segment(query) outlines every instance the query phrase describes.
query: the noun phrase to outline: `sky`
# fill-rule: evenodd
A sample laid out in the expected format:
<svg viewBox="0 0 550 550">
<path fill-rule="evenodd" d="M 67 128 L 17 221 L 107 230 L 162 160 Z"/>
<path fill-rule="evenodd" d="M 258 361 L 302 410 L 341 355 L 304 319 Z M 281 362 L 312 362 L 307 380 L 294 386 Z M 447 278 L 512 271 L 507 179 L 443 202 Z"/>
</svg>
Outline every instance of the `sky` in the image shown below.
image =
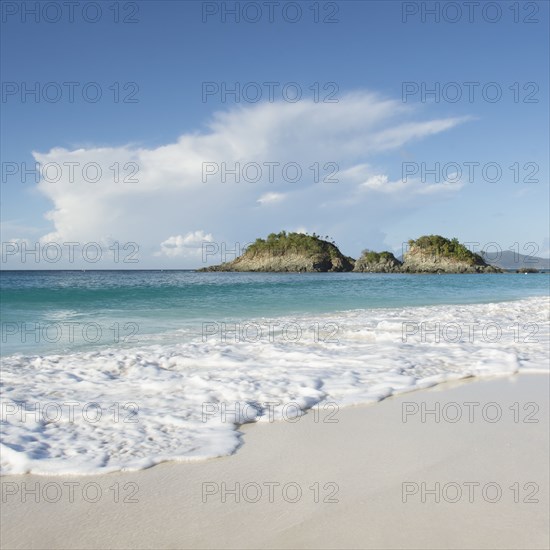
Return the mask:
<svg viewBox="0 0 550 550">
<path fill-rule="evenodd" d="M 344 253 L 357 258 L 363 249 L 402 251 L 404 242 L 428 233 L 457 238 L 474 250 L 511 250 L 530 255 L 549 257 L 549 2 L 403 2 L 399 1 L 275 2 L 112 1 L 102 2 L 2 2 L 1 41 L 1 158 L 2 269 L 190 269 L 230 260 L 250 242 L 279 230 L 312 232 L 332 238 Z"/>
</svg>

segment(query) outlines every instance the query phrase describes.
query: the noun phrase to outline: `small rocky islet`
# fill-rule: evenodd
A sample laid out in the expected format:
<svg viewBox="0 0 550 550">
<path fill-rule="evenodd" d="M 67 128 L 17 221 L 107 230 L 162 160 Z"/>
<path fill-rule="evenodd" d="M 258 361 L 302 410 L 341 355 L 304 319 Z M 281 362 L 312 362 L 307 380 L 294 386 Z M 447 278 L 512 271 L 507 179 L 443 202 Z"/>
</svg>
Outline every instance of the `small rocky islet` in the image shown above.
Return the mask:
<svg viewBox="0 0 550 550">
<path fill-rule="evenodd" d="M 482 256 L 472 252 L 456 239 L 448 239 L 438 235 L 423 236 L 415 240 L 408 240 L 408 248 L 401 261 L 388 251 L 377 252 L 365 249 L 357 260 L 342 254 L 334 242 L 323 239 L 318 235 L 282 231 L 278 233 L 272 233 L 265 239 L 258 238 L 255 242 L 248 246 L 241 256 L 232 261 L 200 269 L 199 271 L 244 272 L 353 272 L 388 273 L 503 273 L 502 269 L 486 263 Z"/>
</svg>

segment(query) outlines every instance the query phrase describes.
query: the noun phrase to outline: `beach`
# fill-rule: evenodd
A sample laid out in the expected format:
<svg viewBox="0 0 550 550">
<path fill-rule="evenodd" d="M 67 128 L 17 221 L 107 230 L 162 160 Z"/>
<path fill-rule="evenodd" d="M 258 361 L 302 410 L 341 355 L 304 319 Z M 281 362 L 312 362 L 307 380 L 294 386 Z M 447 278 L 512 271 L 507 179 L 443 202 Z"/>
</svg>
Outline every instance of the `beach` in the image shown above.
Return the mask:
<svg viewBox="0 0 550 550">
<path fill-rule="evenodd" d="M 0 550 L 310 549 L 343 550 L 550 550 L 550 191 L 548 113 L 550 2 L 309 1 L 198 0 L 79 2 L 1 2 L 2 117 L 0 229 Z"/>
<path fill-rule="evenodd" d="M 299 419 L 242 425 L 241 448 L 230 456 L 194 462 L 168 462 L 140 471 L 84 476 L 3 476 L 2 481 L 2 548 L 412 548 L 549 548 L 548 520 L 549 378 L 546 374 L 526 374 L 444 383 L 435 387 L 396 395 L 376 404 L 311 411 Z"/>
</svg>

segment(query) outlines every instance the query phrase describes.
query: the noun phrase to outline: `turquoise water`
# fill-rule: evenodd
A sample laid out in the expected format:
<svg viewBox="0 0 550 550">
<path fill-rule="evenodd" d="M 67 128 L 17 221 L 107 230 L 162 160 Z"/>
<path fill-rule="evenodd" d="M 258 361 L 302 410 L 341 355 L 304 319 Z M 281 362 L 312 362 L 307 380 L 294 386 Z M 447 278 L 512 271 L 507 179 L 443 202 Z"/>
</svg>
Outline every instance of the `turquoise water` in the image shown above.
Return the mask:
<svg viewBox="0 0 550 550">
<path fill-rule="evenodd" d="M 301 315 L 325 314 L 360 309 L 499 302 L 549 294 L 550 274 L 428 275 L 332 273 L 300 274 L 228 273 L 200 273 L 189 271 L 25 271 L 0 273 L 2 337 L 3 354 L 52 352 L 61 353 L 116 344 L 127 347 L 138 343 L 167 342 L 176 337 L 184 340 L 196 337 L 202 323 L 208 321 L 218 322 Z"/>
</svg>

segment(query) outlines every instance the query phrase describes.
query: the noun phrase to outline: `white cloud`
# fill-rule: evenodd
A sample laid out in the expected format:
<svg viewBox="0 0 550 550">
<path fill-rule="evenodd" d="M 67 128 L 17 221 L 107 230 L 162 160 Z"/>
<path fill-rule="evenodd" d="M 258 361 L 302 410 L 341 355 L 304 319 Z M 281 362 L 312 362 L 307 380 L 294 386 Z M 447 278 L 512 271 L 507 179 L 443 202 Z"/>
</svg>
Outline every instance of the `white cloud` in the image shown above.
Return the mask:
<svg viewBox="0 0 550 550">
<path fill-rule="evenodd" d="M 72 179 L 68 168 L 62 170 L 61 178 L 40 182 L 37 187 L 53 204 L 46 216 L 54 227 L 42 240 L 110 243 L 114 241 L 139 243 L 141 257 L 184 257 L 191 247 L 185 242 L 199 227 L 226 240 L 246 238 L 297 225 L 316 227 L 322 218 L 323 231 L 330 231 L 346 213 L 338 209 L 351 202 L 368 201 L 373 209 L 372 193 L 405 200 L 408 194 L 434 194 L 440 190 L 412 180 L 406 184 L 391 181 L 380 169 L 374 170 L 365 162 L 380 153 L 454 127 L 466 119 L 453 118 L 417 121 L 409 120 L 418 114 L 416 108 L 370 93 L 358 92 L 341 97 L 339 103 L 329 104 L 306 101 L 295 103 L 265 103 L 239 107 L 215 114 L 207 126 L 207 131 L 183 134 L 176 142 L 153 148 L 135 146 L 67 149 L 55 148 L 46 153 L 34 153 L 35 160 L 43 166 L 51 162 L 63 167 L 74 166 Z M 254 162 L 262 168 L 259 180 L 254 182 L 254 169 L 237 182 L 228 170 Z M 296 183 L 285 178 L 281 168 L 288 162 L 301 166 L 302 176 Z M 337 164 L 336 183 L 325 182 L 331 171 L 327 163 Z M 285 209 L 262 208 L 284 200 Z M 204 162 L 209 162 L 214 174 L 203 174 Z M 279 163 L 272 170 L 264 163 Z M 318 175 L 310 168 L 318 162 Z M 102 176 L 94 180 L 98 166 Z"/>
<path fill-rule="evenodd" d="M 202 251 L 202 245 L 206 242 L 213 242 L 213 238 L 211 234 L 207 234 L 201 230 L 187 233 L 185 236 L 180 235 L 172 236 L 160 243 L 161 250 L 155 253 L 156 256 L 178 257 L 187 256 L 200 255 Z"/>
<path fill-rule="evenodd" d="M 262 205 L 281 202 L 285 198 L 284 194 L 280 193 L 268 192 L 270 193 L 266 193 L 260 197 L 260 198 L 256 201 Z"/>
<path fill-rule="evenodd" d="M 369 189 L 382 190 L 389 190 L 388 181 L 388 176 L 381 174 L 377 174 L 367 178 L 367 180 L 360 184 L 361 188 Z"/>
</svg>

